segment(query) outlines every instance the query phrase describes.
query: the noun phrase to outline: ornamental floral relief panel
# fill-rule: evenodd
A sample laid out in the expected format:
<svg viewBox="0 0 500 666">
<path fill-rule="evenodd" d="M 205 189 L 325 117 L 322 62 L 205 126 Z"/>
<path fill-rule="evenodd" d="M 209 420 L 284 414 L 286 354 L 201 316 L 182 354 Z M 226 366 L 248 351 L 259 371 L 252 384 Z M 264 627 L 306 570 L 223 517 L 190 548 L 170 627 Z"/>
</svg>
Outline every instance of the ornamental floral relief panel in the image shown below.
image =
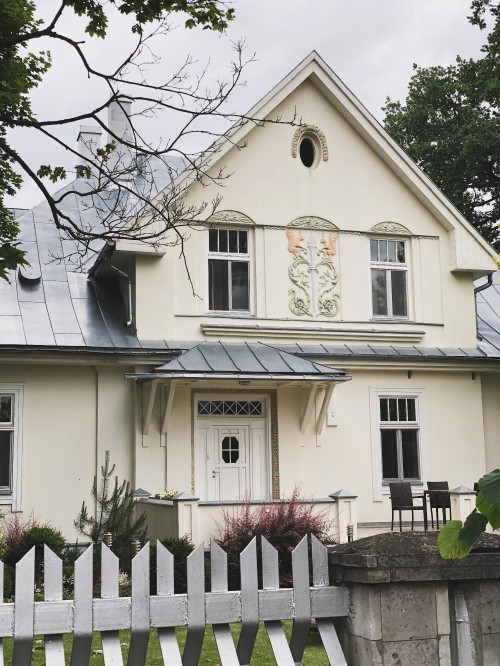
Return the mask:
<svg viewBox="0 0 500 666">
<path fill-rule="evenodd" d="M 288 292 L 289 298 L 289 308 L 293 315 L 300 317 L 323 318 L 333 318 L 338 314 L 340 307 L 340 296 L 338 292 L 339 275 L 335 263 L 339 233 L 337 227 L 326 220 L 314 217 L 304 217 L 293 221 L 286 229 L 287 249 L 293 258 L 288 268 L 288 276 L 292 285 Z"/>
</svg>

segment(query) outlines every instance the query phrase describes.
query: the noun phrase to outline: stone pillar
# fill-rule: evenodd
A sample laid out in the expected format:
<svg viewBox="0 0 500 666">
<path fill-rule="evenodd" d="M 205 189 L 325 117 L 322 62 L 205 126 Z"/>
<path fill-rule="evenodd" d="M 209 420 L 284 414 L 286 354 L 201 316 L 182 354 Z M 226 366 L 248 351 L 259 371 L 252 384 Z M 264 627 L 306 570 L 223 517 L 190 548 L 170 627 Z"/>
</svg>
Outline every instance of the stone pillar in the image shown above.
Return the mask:
<svg viewBox="0 0 500 666">
<path fill-rule="evenodd" d="M 199 498 L 193 496 L 186 492 L 182 492 L 173 499 L 177 522 L 177 536 L 181 537 L 187 535 L 196 546 L 199 538 L 198 521 L 198 506 Z"/>
<path fill-rule="evenodd" d="M 465 486 L 460 486 L 451 490 L 450 489 L 451 509 L 451 520 L 459 520 L 464 522 L 469 514 L 473 511 L 475 507 L 476 495 L 475 491 Z"/>
<path fill-rule="evenodd" d="M 353 529 L 353 540 L 357 540 L 357 508 L 356 503 L 357 495 L 345 489 L 342 489 L 328 496 L 336 501 L 336 522 L 338 531 L 337 536 L 339 543 L 346 543 L 348 540 L 348 525 L 352 525 Z"/>
</svg>

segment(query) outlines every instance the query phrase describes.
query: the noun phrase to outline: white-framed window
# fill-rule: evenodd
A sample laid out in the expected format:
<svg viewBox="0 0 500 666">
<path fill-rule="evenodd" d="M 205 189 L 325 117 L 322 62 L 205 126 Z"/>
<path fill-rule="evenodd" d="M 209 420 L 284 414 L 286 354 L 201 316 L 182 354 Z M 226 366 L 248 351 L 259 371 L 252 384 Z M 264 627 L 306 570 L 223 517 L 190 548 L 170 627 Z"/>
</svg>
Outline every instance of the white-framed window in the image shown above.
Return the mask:
<svg viewBox="0 0 500 666">
<path fill-rule="evenodd" d="M 208 310 L 213 311 L 239 311 L 246 312 L 250 311 L 250 273 L 251 269 L 250 256 L 250 235 L 248 230 L 242 229 L 218 229 L 209 229 L 208 268 Z"/>
<path fill-rule="evenodd" d="M 428 478 L 428 444 L 426 418 L 425 389 L 406 390 L 402 389 L 385 389 L 371 388 L 370 394 L 373 482 L 374 501 L 381 501 L 383 492 L 391 481 L 407 481 L 415 483 L 421 483 Z"/>
<path fill-rule="evenodd" d="M 408 290 L 408 248 L 406 240 L 383 238 L 370 238 L 370 261 L 372 308 L 373 317 L 404 318 L 409 317 Z"/>
<path fill-rule="evenodd" d="M 22 440 L 23 387 L 19 385 L 0 384 L 0 504 L 11 504 L 14 511 L 19 511 L 22 507 Z"/>
</svg>

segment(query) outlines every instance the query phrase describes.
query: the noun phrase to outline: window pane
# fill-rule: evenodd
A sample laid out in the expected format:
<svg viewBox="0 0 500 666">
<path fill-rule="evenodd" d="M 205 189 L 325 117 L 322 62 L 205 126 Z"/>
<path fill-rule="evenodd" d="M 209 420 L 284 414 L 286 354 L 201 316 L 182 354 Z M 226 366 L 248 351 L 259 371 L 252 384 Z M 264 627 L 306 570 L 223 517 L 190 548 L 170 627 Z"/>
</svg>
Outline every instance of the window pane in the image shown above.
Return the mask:
<svg viewBox="0 0 500 666">
<path fill-rule="evenodd" d="M 228 289 L 228 261 L 209 259 L 208 263 L 209 273 L 209 310 L 229 310 Z"/>
<path fill-rule="evenodd" d="M 405 245 L 404 241 L 398 241 L 397 244 L 397 261 L 401 263 L 405 263 L 406 262 L 405 257 Z"/>
<path fill-rule="evenodd" d="M 416 400 L 415 398 L 411 398 L 407 400 L 408 414 L 408 420 L 411 421 L 416 421 Z"/>
<path fill-rule="evenodd" d="M 386 270 L 371 270 L 372 278 L 372 296 L 373 312 L 374 316 L 387 315 L 387 295 Z"/>
<path fill-rule="evenodd" d="M 398 470 L 397 451 L 397 430 L 385 430 L 381 430 L 383 479 L 395 479 L 399 478 Z"/>
<path fill-rule="evenodd" d="M 12 431 L 0 431 L 0 490 L 11 490 L 11 451 Z"/>
<path fill-rule="evenodd" d="M 378 241 L 374 239 L 370 239 L 370 253 L 371 261 L 378 261 Z"/>
<path fill-rule="evenodd" d="M 416 479 L 420 477 L 418 455 L 418 430 L 401 430 L 402 442 L 403 475 L 404 479 Z"/>
<path fill-rule="evenodd" d="M 246 231 L 241 231 L 241 230 L 238 232 L 239 236 L 239 252 L 245 254 L 248 252 L 247 233 Z"/>
<path fill-rule="evenodd" d="M 382 263 L 383 262 L 387 261 L 387 241 L 383 240 L 379 240 L 379 259 Z"/>
<path fill-rule="evenodd" d="M 398 420 L 401 421 L 407 421 L 407 415 L 406 400 L 404 399 L 398 399 Z"/>
<path fill-rule="evenodd" d="M 12 396 L 6 395 L 0 395 L 0 423 L 12 423 Z"/>
<path fill-rule="evenodd" d="M 214 229 L 210 229 L 209 232 L 209 251 L 212 252 L 217 252 L 218 250 L 218 230 Z"/>
<path fill-rule="evenodd" d="M 397 404 L 397 399 L 395 398 L 390 398 L 389 400 L 388 398 L 389 408 L 389 420 L 392 421 L 398 421 Z"/>
<path fill-rule="evenodd" d="M 396 262 L 396 241 L 388 241 L 388 253 L 387 260 L 390 262 Z"/>
<path fill-rule="evenodd" d="M 237 253 L 238 251 L 238 231 L 236 230 L 229 230 L 228 235 L 229 233 L 229 252 L 232 253 Z"/>
<path fill-rule="evenodd" d="M 406 284 L 406 271 L 402 270 L 398 270 L 396 271 L 391 271 L 392 301 L 392 314 L 395 316 L 407 316 L 408 312 L 407 307 Z"/>
<path fill-rule="evenodd" d="M 381 421 L 387 421 L 389 420 L 388 411 L 388 399 L 386 398 L 381 398 L 380 401 L 380 415 Z"/>
<path fill-rule="evenodd" d="M 226 230 L 219 230 L 219 252 L 227 252 L 228 250 L 228 231 Z"/>
<path fill-rule="evenodd" d="M 232 310 L 249 310 L 249 266 L 248 262 L 231 262 L 232 294 Z"/>
</svg>

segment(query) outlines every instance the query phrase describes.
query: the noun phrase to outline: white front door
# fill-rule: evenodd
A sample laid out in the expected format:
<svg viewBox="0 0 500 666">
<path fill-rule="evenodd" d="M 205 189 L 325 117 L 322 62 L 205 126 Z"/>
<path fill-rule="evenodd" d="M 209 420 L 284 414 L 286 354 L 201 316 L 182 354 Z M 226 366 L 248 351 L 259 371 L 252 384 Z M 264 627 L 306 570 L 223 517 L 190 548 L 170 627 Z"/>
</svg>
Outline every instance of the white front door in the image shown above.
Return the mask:
<svg viewBox="0 0 500 666">
<path fill-rule="evenodd" d="M 210 427 L 207 456 L 208 490 L 208 499 L 220 501 L 225 500 L 240 500 L 248 495 L 251 475 L 250 465 L 249 444 L 250 437 L 249 426 L 243 425 L 238 426 L 217 424 Z"/>
<path fill-rule="evenodd" d="M 194 480 L 195 492 L 200 499 L 218 501 L 252 499 L 269 499 L 271 488 L 270 463 L 271 459 L 268 414 L 268 397 L 260 395 L 232 395 L 227 397 L 222 394 L 213 395 L 202 394 L 195 402 L 196 417 L 194 435 Z"/>
</svg>

